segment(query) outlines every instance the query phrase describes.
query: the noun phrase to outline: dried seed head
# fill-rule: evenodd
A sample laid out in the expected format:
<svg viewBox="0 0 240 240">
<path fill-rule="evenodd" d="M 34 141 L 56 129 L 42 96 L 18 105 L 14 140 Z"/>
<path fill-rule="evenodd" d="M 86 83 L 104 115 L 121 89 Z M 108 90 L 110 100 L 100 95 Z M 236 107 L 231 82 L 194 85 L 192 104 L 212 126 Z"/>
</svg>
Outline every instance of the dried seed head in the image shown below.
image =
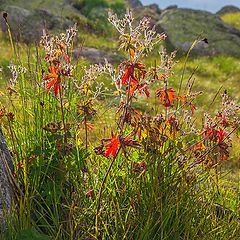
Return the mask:
<svg viewBox="0 0 240 240">
<path fill-rule="evenodd" d="M 6 22 L 7 22 L 8 13 L 7 12 L 3 12 L 3 15 L 2 15 Z"/>
</svg>

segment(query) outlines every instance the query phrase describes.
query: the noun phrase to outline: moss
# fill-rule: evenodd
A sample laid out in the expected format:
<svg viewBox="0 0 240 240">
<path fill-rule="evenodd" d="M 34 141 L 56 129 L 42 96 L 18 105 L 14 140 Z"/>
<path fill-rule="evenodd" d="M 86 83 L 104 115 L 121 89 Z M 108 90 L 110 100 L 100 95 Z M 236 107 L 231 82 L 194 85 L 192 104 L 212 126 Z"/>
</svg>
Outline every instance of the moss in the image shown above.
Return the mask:
<svg viewBox="0 0 240 240">
<path fill-rule="evenodd" d="M 158 23 L 165 31 L 169 38 L 170 43 L 176 48 L 179 48 L 185 52 L 187 52 L 191 45 L 198 36 L 208 39 L 208 44 L 200 41 L 198 43 L 194 48 L 193 51 L 199 54 L 208 55 L 213 55 L 219 53 L 228 54 L 236 56 L 240 56 L 240 40 L 239 35 L 223 22 L 221 20 L 217 15 L 202 11 L 186 9 L 174 9 L 163 12 Z"/>
<path fill-rule="evenodd" d="M 228 24 L 229 24 L 236 28 L 240 30 L 240 12 L 236 12 L 238 13 L 229 13 L 225 14 L 222 16 L 221 17 L 222 20 Z"/>
</svg>

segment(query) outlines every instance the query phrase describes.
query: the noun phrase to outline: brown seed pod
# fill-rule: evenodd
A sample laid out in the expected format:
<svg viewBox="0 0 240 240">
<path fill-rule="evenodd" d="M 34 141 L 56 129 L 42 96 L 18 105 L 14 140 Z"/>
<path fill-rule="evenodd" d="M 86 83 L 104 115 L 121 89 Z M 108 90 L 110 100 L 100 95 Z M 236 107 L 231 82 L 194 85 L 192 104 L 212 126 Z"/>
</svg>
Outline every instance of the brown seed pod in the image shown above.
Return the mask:
<svg viewBox="0 0 240 240">
<path fill-rule="evenodd" d="M 3 14 L 2 15 L 6 22 L 7 22 L 8 13 L 7 12 L 3 12 Z"/>
</svg>

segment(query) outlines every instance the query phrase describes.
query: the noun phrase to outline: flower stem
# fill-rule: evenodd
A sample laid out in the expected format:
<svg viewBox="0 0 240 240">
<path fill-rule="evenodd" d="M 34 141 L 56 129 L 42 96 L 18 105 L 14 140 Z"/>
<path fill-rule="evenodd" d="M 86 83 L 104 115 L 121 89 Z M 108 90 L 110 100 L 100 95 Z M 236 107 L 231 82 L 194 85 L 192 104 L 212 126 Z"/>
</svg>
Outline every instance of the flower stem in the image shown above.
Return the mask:
<svg viewBox="0 0 240 240">
<path fill-rule="evenodd" d="M 64 152 L 65 152 L 67 144 L 67 129 L 65 119 L 65 115 L 63 105 L 63 98 L 62 91 L 60 91 L 60 98 L 61 114 L 62 120 L 64 132 Z"/>
<path fill-rule="evenodd" d="M 84 122 L 85 134 L 85 148 L 87 151 L 88 147 L 88 134 L 87 123 L 87 119 L 85 114 L 84 118 Z"/>
</svg>

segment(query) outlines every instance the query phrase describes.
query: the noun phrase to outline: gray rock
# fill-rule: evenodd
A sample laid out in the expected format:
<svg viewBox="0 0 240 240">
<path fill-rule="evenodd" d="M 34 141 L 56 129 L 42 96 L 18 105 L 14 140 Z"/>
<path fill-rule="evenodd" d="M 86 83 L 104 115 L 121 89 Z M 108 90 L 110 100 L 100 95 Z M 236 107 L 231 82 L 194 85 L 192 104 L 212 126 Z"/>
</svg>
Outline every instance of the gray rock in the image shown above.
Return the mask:
<svg viewBox="0 0 240 240">
<path fill-rule="evenodd" d="M 110 63 L 118 63 L 124 60 L 125 58 L 122 56 L 115 53 L 108 52 L 99 50 L 95 48 L 92 48 L 85 47 L 81 48 L 76 48 L 73 53 L 73 55 L 75 59 L 79 59 L 81 57 L 88 59 L 90 62 L 95 63 L 104 63 L 106 58 Z"/>
<path fill-rule="evenodd" d="M 128 2 L 131 8 L 136 8 L 144 6 L 143 5 L 140 0 L 128 0 Z"/>
<path fill-rule="evenodd" d="M 166 6 L 165 10 L 177 9 L 179 7 L 176 5 L 171 5 L 167 7 Z"/>
<path fill-rule="evenodd" d="M 217 15 L 205 11 L 177 8 L 179 9 L 172 9 L 163 11 L 156 26 L 160 26 L 164 31 L 168 37 L 168 41 L 173 48 L 177 48 L 186 53 L 191 46 L 195 39 L 200 35 L 202 39 L 206 38 L 207 40 L 203 41 L 199 40 L 191 53 L 201 55 L 208 55 L 223 54 L 235 56 L 240 58 L 240 31 L 224 23 Z"/>
<path fill-rule="evenodd" d="M 0 211 L 1 231 L 3 231 L 6 226 L 6 218 L 7 218 L 6 214 L 11 214 L 11 206 L 13 194 L 13 190 L 11 182 L 11 178 L 13 170 L 13 165 L 11 155 L 6 144 L 2 131 L 0 126 Z"/>
<path fill-rule="evenodd" d="M 154 12 L 158 14 L 162 13 L 161 12 L 161 9 L 160 9 L 158 4 L 149 4 L 151 5 L 146 6 Z"/>
<path fill-rule="evenodd" d="M 46 9 L 37 9 L 30 11 L 26 9 L 15 6 L 5 6 L 4 11 L 8 13 L 8 22 L 11 28 L 12 33 L 15 39 L 23 42 L 29 44 L 27 43 L 38 42 L 42 34 L 43 29 L 51 31 L 55 31 L 65 29 L 74 24 L 69 20 L 63 17 L 59 17 L 52 14 Z M 1 26 L 3 32 L 7 32 L 7 27 L 3 18 L 1 18 Z"/>
</svg>

